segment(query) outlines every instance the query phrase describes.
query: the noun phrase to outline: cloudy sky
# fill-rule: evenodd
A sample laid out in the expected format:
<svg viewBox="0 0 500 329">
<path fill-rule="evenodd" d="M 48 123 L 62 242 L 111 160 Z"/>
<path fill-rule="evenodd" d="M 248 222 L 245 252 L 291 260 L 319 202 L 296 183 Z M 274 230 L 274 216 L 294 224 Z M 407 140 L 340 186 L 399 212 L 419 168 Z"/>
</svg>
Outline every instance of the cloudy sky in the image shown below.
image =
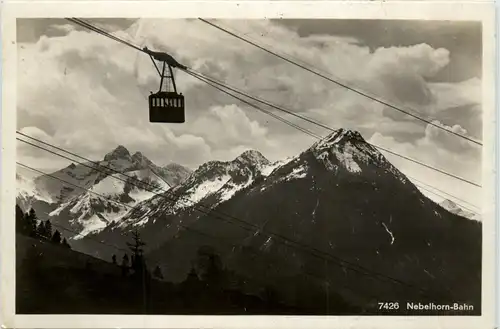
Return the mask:
<svg viewBox="0 0 500 329">
<path fill-rule="evenodd" d="M 140 151 L 159 165 L 176 162 L 194 169 L 208 159 L 231 160 L 246 149 L 257 149 L 272 161 L 295 155 L 309 146 L 316 140 L 221 93 L 181 72 L 176 74 L 178 87 L 186 97 L 186 123 L 181 125 L 150 124 L 148 120 L 147 95 L 158 88 L 158 76 L 148 57 L 128 47 L 59 19 L 21 19 L 17 23 L 18 53 L 18 130 L 96 160 L 120 144 L 132 151 Z M 350 20 L 261 20 L 249 21 L 235 20 L 216 23 L 276 51 L 297 59 L 349 85 L 397 106 L 417 112 L 421 116 L 478 140 L 482 140 L 481 73 L 481 24 L 465 22 L 368 21 Z M 198 71 L 335 128 L 344 127 L 360 131 L 366 140 L 481 184 L 481 147 L 362 97 L 285 62 L 196 20 L 108 19 L 95 19 L 91 22 L 137 45 L 169 52 L 180 62 Z M 388 154 L 388 159 L 407 175 L 478 205 L 481 199 L 480 189 Z M 24 145 L 18 145 L 18 160 L 47 172 L 68 165 L 66 161 Z M 323 136 L 329 132 L 287 116 L 291 120 Z"/>
</svg>

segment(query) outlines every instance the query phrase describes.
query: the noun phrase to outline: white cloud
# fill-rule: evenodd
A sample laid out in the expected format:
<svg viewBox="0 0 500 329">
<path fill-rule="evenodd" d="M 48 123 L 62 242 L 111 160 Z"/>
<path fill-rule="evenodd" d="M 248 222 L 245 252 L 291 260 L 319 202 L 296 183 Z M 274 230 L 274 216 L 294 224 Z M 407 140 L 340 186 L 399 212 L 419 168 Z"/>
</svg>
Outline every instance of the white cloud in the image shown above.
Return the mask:
<svg viewBox="0 0 500 329">
<path fill-rule="evenodd" d="M 469 155 L 474 152 L 477 155 L 475 160 L 479 161 L 480 153 L 478 152 L 480 148 L 474 145 L 468 140 L 458 137 L 450 132 L 464 136 L 468 135 L 467 130 L 457 124 L 450 126 L 445 125 L 438 121 L 433 121 L 433 125 L 427 125 L 425 132 L 425 142 L 431 146 L 436 147 L 440 147 L 452 152 L 462 155 Z"/>
<path fill-rule="evenodd" d="M 449 108 L 466 105 L 475 104 L 481 104 L 482 100 L 482 81 L 477 78 L 472 78 L 468 80 L 456 83 L 429 83 L 428 85 L 435 97 L 436 102 L 433 106 L 434 111 L 437 111 Z"/>
<path fill-rule="evenodd" d="M 64 24 L 62 25 L 58 24 L 54 24 L 49 27 L 54 30 L 63 32 L 68 33 L 75 30 L 75 26 L 71 24 Z"/>
</svg>

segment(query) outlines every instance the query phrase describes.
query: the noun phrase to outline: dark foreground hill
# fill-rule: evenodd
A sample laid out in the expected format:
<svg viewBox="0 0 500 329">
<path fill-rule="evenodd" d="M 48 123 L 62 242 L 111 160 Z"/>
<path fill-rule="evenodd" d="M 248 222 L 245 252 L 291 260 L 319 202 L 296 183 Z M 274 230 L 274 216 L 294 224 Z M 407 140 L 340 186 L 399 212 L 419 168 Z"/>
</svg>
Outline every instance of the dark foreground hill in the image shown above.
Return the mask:
<svg viewBox="0 0 500 329">
<path fill-rule="evenodd" d="M 271 290 L 264 290 L 260 296 L 245 294 L 235 286 L 226 285 L 221 287 L 209 285 L 192 273 L 180 284 L 173 284 L 159 279 L 145 278 L 138 280 L 133 276 L 124 277 L 119 266 L 72 250 L 17 233 L 16 238 L 16 314 L 207 314 L 211 315 L 224 314 L 322 314 L 323 308 L 305 309 L 285 305 L 274 298 Z M 357 309 L 344 305 L 344 312 L 359 313 Z M 243 281 L 242 277 L 237 279 L 231 281 Z"/>
</svg>

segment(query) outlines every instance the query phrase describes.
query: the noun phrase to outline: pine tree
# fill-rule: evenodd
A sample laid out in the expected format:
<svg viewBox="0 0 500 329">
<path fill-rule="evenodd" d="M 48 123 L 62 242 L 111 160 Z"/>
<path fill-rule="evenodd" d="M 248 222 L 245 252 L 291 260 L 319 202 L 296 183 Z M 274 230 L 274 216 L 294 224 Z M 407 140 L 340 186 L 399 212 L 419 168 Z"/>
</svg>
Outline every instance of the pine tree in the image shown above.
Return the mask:
<svg viewBox="0 0 500 329">
<path fill-rule="evenodd" d="M 132 252 L 132 267 L 135 273 L 141 276 L 145 270 L 146 271 L 145 263 L 143 257 L 143 251 L 142 247 L 146 245 L 141 239 L 139 234 L 136 229 L 132 234 L 133 239 L 133 243 L 128 243 L 127 241 L 127 245 Z"/>
<path fill-rule="evenodd" d="M 16 220 L 16 232 L 24 235 L 35 236 L 36 230 L 36 215 L 33 209 L 25 214 L 22 209 L 16 204 L 15 210 Z"/>
<path fill-rule="evenodd" d="M 37 237 L 36 233 L 37 225 L 37 217 L 34 209 L 32 208 L 25 214 L 24 219 L 25 223 L 26 233 L 27 234 L 33 237 Z"/>
<path fill-rule="evenodd" d="M 133 269 L 135 269 L 136 263 L 136 259 L 134 255 L 131 255 L 130 262 L 132 270 Z"/>
<path fill-rule="evenodd" d="M 25 215 L 21 208 L 16 204 L 15 208 L 16 222 L 16 233 L 27 234 L 27 231 L 25 219 Z"/>
<path fill-rule="evenodd" d="M 195 268 L 193 267 L 192 267 L 185 280 L 182 284 L 183 293 L 187 296 L 191 297 L 192 299 L 202 288 L 202 286 Z"/>
<path fill-rule="evenodd" d="M 45 226 L 43 221 L 40 221 L 36 227 L 36 231 L 35 233 L 38 238 L 45 239 L 46 237 L 45 230 Z"/>
<path fill-rule="evenodd" d="M 157 265 L 155 269 L 153 275 L 157 278 L 162 279 L 164 278 L 160 267 Z"/>
<path fill-rule="evenodd" d="M 129 258 L 127 254 L 125 254 L 122 259 L 122 263 L 121 265 L 122 271 L 122 275 L 125 276 L 128 274 L 129 266 Z"/>
<path fill-rule="evenodd" d="M 49 220 L 44 221 L 46 222 L 40 221 L 36 227 L 36 234 L 38 238 L 42 238 L 44 239 L 51 240 L 52 236 L 52 225 Z M 34 217 L 32 217 L 31 213 L 29 217 L 35 218 L 35 223 L 36 221 L 36 215 L 34 215 Z"/>
<path fill-rule="evenodd" d="M 53 237 L 52 230 L 52 225 L 50 221 L 51 220 L 46 220 L 44 224 L 44 235 L 47 239 L 51 239 L 52 235 Z M 60 236 L 60 231 L 59 233 L 59 238 Z"/>
<path fill-rule="evenodd" d="M 268 303 L 271 304 L 276 303 L 278 300 L 277 293 L 275 289 L 269 285 L 266 285 L 264 289 L 263 296 L 264 300 Z"/>
<path fill-rule="evenodd" d="M 187 282 L 199 281 L 198 275 L 194 267 L 192 267 L 186 279 Z"/>
<path fill-rule="evenodd" d="M 220 258 L 216 255 L 214 254 L 209 256 L 208 266 L 204 276 L 204 280 L 211 286 L 213 287 L 217 287 L 221 283 L 222 275 L 223 275 L 220 262 Z"/>
<path fill-rule="evenodd" d="M 117 263 L 116 256 L 114 253 L 112 256 L 112 263 L 116 265 Z"/>
<path fill-rule="evenodd" d="M 127 254 L 125 254 L 122 259 L 122 266 L 127 267 L 129 266 L 129 258 Z"/>
<path fill-rule="evenodd" d="M 51 239 L 51 242 L 55 244 L 60 244 L 61 242 L 61 235 L 59 231 L 57 230 L 56 230 L 53 235 Z"/>
<path fill-rule="evenodd" d="M 200 279 L 204 282 L 206 286 L 212 289 L 216 289 L 220 288 L 223 283 L 225 274 L 223 268 L 221 260 L 219 256 L 212 247 L 203 246 L 198 251 L 198 264 Z"/>
<path fill-rule="evenodd" d="M 62 245 L 63 246 L 69 249 L 71 249 L 71 247 L 67 241 L 66 238 L 63 238 Z"/>
</svg>

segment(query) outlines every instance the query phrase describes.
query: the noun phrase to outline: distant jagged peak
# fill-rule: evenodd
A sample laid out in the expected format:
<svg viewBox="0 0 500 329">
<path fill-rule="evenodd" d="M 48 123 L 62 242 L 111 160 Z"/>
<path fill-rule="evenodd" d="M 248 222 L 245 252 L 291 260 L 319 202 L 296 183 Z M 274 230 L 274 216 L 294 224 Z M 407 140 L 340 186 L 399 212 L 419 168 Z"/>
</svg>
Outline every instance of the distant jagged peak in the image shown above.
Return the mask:
<svg viewBox="0 0 500 329">
<path fill-rule="evenodd" d="M 254 150 L 247 150 L 237 157 L 233 162 L 241 162 L 249 164 L 258 165 L 269 165 L 270 161 L 262 155 L 263 154 L 258 151 Z"/>
<path fill-rule="evenodd" d="M 146 157 L 139 151 L 138 151 L 136 152 L 132 155 L 132 157 L 138 159 L 142 159 Z"/>
<path fill-rule="evenodd" d="M 196 172 L 205 171 L 214 168 L 219 168 L 230 162 L 226 162 L 218 160 L 210 160 L 200 165 L 196 171 Z"/>
<path fill-rule="evenodd" d="M 153 162 L 140 152 L 138 151 L 132 155 L 132 160 L 138 164 L 140 165 L 144 165 L 149 166 L 153 164 Z"/>
<path fill-rule="evenodd" d="M 450 209 L 454 209 L 459 208 L 456 203 L 448 199 L 446 199 L 439 204 L 444 208 L 448 210 Z"/>
<path fill-rule="evenodd" d="M 358 131 L 347 129 L 341 128 L 334 131 L 330 134 L 321 140 L 315 143 L 312 148 L 316 149 L 320 149 L 329 148 L 335 145 L 342 144 L 348 142 L 357 143 L 355 142 L 367 143 L 362 136 Z"/>
<path fill-rule="evenodd" d="M 248 166 L 260 166 L 269 165 L 270 161 L 264 157 L 261 153 L 255 150 L 247 150 L 242 153 L 237 157 L 233 160 L 229 161 L 211 160 L 201 165 L 196 171 L 201 172 L 208 170 L 228 168 L 241 165 Z"/>
<path fill-rule="evenodd" d="M 462 206 L 460 206 L 454 202 L 448 199 L 446 199 L 439 203 L 441 207 L 450 212 L 459 216 L 474 220 L 481 221 L 481 215 L 475 212 L 463 209 L 462 210 Z"/>
<path fill-rule="evenodd" d="M 130 152 L 122 145 L 118 145 L 114 150 L 105 155 L 104 160 L 107 161 L 119 159 L 126 159 L 131 157 Z"/>
<path fill-rule="evenodd" d="M 192 170 L 181 165 L 177 163 L 173 163 L 173 162 L 168 164 L 163 167 L 164 170 L 175 171 L 180 171 L 188 173 L 191 173 L 192 171 Z"/>
</svg>

